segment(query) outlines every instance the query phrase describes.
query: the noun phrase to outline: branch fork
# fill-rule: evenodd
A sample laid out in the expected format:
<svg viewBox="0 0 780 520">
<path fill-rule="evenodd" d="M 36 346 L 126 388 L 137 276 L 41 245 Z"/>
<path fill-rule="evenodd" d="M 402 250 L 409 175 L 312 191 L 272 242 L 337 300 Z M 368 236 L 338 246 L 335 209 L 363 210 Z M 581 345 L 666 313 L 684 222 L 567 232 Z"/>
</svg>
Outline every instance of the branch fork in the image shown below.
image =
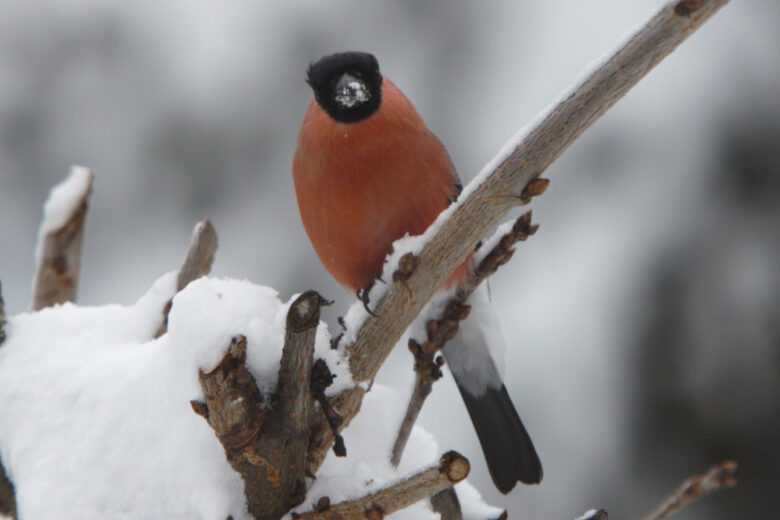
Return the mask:
<svg viewBox="0 0 780 520">
<path fill-rule="evenodd" d="M 310 423 L 313 412 L 312 372 L 315 334 L 318 326 L 321 306 L 329 303 L 314 291 L 307 291 L 295 300 L 288 311 L 286 332 L 276 391 L 269 407 L 258 389 L 254 378 L 245 365 L 247 342 L 244 336 L 235 337 L 220 363 L 213 370 L 199 375 L 205 403 L 193 403 L 193 410 L 207 419 L 224 448 L 229 462 L 244 480 L 248 511 L 257 518 L 280 518 L 293 507 L 301 503 L 305 497 L 306 455 L 309 444 Z M 314 391 L 323 391 L 329 380 L 321 377 L 314 386 Z"/>
</svg>

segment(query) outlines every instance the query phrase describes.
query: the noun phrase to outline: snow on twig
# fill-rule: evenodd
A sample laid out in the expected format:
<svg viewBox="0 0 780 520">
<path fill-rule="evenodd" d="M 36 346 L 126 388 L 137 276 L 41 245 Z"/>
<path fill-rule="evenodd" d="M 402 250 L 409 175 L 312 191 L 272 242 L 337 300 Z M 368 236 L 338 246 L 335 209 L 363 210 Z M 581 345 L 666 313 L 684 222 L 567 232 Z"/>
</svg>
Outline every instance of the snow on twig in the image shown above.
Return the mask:
<svg viewBox="0 0 780 520">
<path fill-rule="evenodd" d="M 36 274 L 33 284 L 32 310 L 38 310 L 59 303 L 75 300 L 78 283 L 82 240 L 88 201 L 92 189 L 93 175 L 89 169 L 77 166 L 72 168 L 65 180 L 52 189 L 44 206 L 42 223 L 40 227 L 36 252 Z"/>
</svg>

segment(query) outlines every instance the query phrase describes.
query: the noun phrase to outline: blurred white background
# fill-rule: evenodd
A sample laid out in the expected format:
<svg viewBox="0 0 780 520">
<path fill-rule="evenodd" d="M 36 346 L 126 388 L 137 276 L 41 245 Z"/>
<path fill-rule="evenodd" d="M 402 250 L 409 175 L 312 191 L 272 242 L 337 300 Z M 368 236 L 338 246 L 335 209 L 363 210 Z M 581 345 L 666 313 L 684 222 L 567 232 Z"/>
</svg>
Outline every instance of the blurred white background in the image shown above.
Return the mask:
<svg viewBox="0 0 780 520">
<path fill-rule="evenodd" d="M 472 480 L 491 503 L 508 508 L 514 518 L 572 518 L 590 507 L 605 507 L 615 519 L 642 515 L 686 477 L 728 457 L 740 460 L 739 487 L 690 507 L 680 518 L 768 518 L 780 511 L 780 290 L 780 3 L 744 0 L 728 5 L 635 88 L 546 172 L 553 185 L 531 206 L 541 229 L 492 280 L 492 292 L 509 346 L 507 384 L 542 457 L 546 477 L 540 487 L 522 487 L 505 497 L 494 492 L 466 415 L 449 378 L 437 385 L 421 419 L 444 449 L 457 449 L 473 460 Z M 161 274 L 179 266 L 195 222 L 209 215 L 221 237 L 214 273 L 274 286 L 283 298 L 310 288 L 338 301 L 325 317 L 331 324 L 352 300 L 320 265 L 299 222 L 290 173 L 297 131 L 311 93 L 303 80 L 308 63 L 334 51 L 365 50 L 377 55 L 384 73 L 402 88 L 449 150 L 465 182 L 476 174 L 509 137 L 555 98 L 585 68 L 659 8 L 660 0 L 528 1 L 273 2 L 184 0 L 158 2 L 5 0 L 0 25 L 0 274 L 8 312 L 24 312 L 29 302 L 36 232 L 45 195 L 74 163 L 91 167 L 97 176 L 87 223 L 79 302 L 88 305 L 133 302 Z M 402 387 L 412 384 L 411 360 L 404 348 L 396 350 L 379 379 Z"/>
</svg>

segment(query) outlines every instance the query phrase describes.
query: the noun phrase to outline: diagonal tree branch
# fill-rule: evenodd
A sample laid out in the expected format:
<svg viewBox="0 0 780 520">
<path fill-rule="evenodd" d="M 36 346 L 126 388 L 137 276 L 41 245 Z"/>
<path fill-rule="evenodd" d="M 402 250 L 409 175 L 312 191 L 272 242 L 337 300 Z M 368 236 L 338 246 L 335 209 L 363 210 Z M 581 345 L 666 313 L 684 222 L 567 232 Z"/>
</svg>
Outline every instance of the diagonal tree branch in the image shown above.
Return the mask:
<svg viewBox="0 0 780 520">
<path fill-rule="evenodd" d="M 736 461 L 726 461 L 711 467 L 705 474 L 691 477 L 685 480 L 674 493 L 673 493 L 651 513 L 641 520 L 663 520 L 695 500 L 720 490 L 735 486 L 737 482 L 734 476 L 737 466 Z"/>
<path fill-rule="evenodd" d="M 512 208 L 524 202 L 523 191 L 529 181 L 538 177 L 586 130 L 655 66 L 723 6 L 728 0 L 687 0 L 668 3 L 613 54 L 567 94 L 531 128 L 521 132 L 462 194 L 460 200 L 441 215 L 442 225 L 425 233 L 426 243 L 417 259 L 417 265 L 406 281 L 393 283 L 379 299 L 375 309 L 376 317 L 365 320 L 347 349 L 350 355 L 350 369 L 357 386 L 338 395 L 333 401 L 344 417 L 346 426 L 359 409 L 362 398 L 379 368 L 403 333 L 437 289 L 474 249 L 477 242 Z M 315 473 L 327 453 L 333 438 L 326 425 L 320 420 L 313 425 L 308 472 Z"/>
<path fill-rule="evenodd" d="M 705 474 L 691 477 L 686 480 L 650 514 L 642 518 L 642 520 L 663 520 L 692 502 L 712 493 L 735 486 L 737 482 L 734 476 L 737 466 L 736 461 L 726 461 L 711 467 Z M 575 520 L 608 520 L 608 513 L 602 509 L 598 510 L 592 509 L 579 517 Z"/>
</svg>

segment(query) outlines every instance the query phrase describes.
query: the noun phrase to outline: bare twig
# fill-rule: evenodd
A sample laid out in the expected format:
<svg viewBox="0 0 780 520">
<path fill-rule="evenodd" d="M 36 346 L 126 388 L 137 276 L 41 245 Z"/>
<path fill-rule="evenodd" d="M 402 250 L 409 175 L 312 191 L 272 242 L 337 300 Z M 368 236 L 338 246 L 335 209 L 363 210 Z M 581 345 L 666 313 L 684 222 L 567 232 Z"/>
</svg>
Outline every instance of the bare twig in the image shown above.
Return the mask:
<svg viewBox="0 0 780 520">
<path fill-rule="evenodd" d="M 81 254 L 81 246 L 89 196 L 92 188 L 93 174 L 87 169 L 74 167 L 66 180 L 54 187 L 44 208 L 44 217 L 38 238 L 37 253 L 37 271 L 33 285 L 33 298 L 31 306 L 34 311 L 59 303 L 75 301 L 78 283 Z"/>
<path fill-rule="evenodd" d="M 514 252 L 513 246 L 519 241 L 524 241 L 538 230 L 538 225 L 531 224 L 532 212 L 528 211 L 518 218 L 512 228 L 501 237 L 475 268 L 466 286 L 459 288 L 446 306 L 439 320 L 430 320 L 426 325 L 428 340 L 421 345 L 413 340 L 409 340 L 409 348 L 415 358 L 415 381 L 414 388 L 392 450 L 391 462 L 395 467 L 399 464 L 408 439 L 427 396 L 431 393 L 433 384 L 442 376 L 440 368 L 444 360 L 437 354 L 458 331 L 459 323 L 468 316 L 470 308 L 466 302 L 475 289 L 501 266 L 508 262 Z M 535 179 L 530 185 L 537 186 L 528 197 L 542 194 L 550 181 Z"/>
<path fill-rule="evenodd" d="M 391 454 L 391 463 L 395 468 L 399 464 L 414 425 L 422 408 L 424 402 L 430 394 L 432 390 L 433 382 L 441 377 L 441 372 L 436 363 L 434 362 L 424 364 L 418 361 L 415 355 L 415 381 L 406 412 L 398 431 Z M 414 349 L 421 352 L 421 346 L 413 340 L 410 340 L 410 350 Z M 434 369 L 421 374 L 426 369 L 420 370 L 418 368 Z"/>
<path fill-rule="evenodd" d="M 663 520 L 688 504 L 702 497 L 720 490 L 735 486 L 737 482 L 734 476 L 738 463 L 734 461 L 726 461 L 711 467 L 705 474 L 691 477 L 687 479 L 679 486 L 677 490 L 668 497 L 651 513 L 643 518 L 643 520 Z"/>
<path fill-rule="evenodd" d="M 208 218 L 205 218 L 195 226 L 190 244 L 181 268 L 178 273 L 176 291 L 178 292 L 185 288 L 189 283 L 209 273 L 214 260 L 218 243 L 216 231 Z M 163 321 L 155 335 L 157 339 L 167 332 L 167 321 L 172 305 L 172 300 L 169 300 L 163 309 Z"/>
<path fill-rule="evenodd" d="M 325 302 L 318 293 L 309 290 L 294 301 L 287 314 L 287 328 L 276 393 L 268 410 L 251 374 L 245 366 L 246 352 L 246 338 L 242 336 L 235 338 L 221 362 L 208 373 L 200 372 L 200 381 L 206 403 L 192 402 L 193 410 L 207 419 L 224 447 L 229 463 L 244 479 L 248 510 L 257 518 L 281 518 L 288 510 L 301 502 L 305 495 L 305 459 L 307 450 L 309 421 L 312 414 L 312 399 L 309 380 L 313 359 L 314 343 L 321 305 Z"/>
<path fill-rule="evenodd" d="M 350 357 L 350 369 L 355 381 L 361 384 L 338 395 L 333 403 L 344 416 L 346 426 L 358 411 L 367 387 L 399 338 L 438 288 L 474 249 L 477 242 L 513 207 L 524 202 L 523 191 L 531 180 L 536 178 L 588 128 L 645 75 L 729 0 L 700 0 L 698 7 L 688 2 L 669 2 L 609 58 L 568 94 L 506 154 L 498 158 L 494 169 L 483 177 L 478 185 L 467 187 L 444 223 L 426 234 L 427 243 L 417 258 L 417 266 L 405 282 L 392 284 L 378 300 L 374 310 L 378 317 L 365 320 L 356 335 L 355 341 L 347 347 Z M 319 422 L 312 426 L 312 442 L 309 455 L 309 472 L 315 473 L 328 451 L 333 438 L 326 424 Z"/>
<path fill-rule="evenodd" d="M 452 486 L 466 477 L 470 470 L 470 464 L 463 456 L 454 451 L 450 451 L 442 456 L 438 465 L 431 467 L 386 488 L 358 499 L 344 502 L 300 515 L 297 520 L 363 520 L 367 518 L 379 518 L 396 512 Z"/>
<path fill-rule="evenodd" d="M 177 291 L 184 289 L 189 283 L 209 273 L 214 260 L 218 243 L 216 231 L 208 218 L 205 218 L 198 223 L 193 231 L 193 236 L 184 261 L 177 277 Z"/>
<path fill-rule="evenodd" d="M 450 339 L 457 333 L 459 321 L 464 320 L 471 308 L 458 301 L 453 300 L 447 306 L 440 321 L 431 320 L 427 323 L 428 335 L 428 340 L 421 345 L 414 340 L 409 339 L 409 348 L 414 357 L 415 384 L 408 404 L 407 410 L 396 437 L 391 456 L 391 462 L 394 466 L 398 466 L 410 434 L 420 412 L 425 400 L 432 390 L 433 383 L 439 379 L 442 375 L 440 368 L 444 360 L 438 355 L 438 351 L 443 347 L 446 341 Z"/>
</svg>

